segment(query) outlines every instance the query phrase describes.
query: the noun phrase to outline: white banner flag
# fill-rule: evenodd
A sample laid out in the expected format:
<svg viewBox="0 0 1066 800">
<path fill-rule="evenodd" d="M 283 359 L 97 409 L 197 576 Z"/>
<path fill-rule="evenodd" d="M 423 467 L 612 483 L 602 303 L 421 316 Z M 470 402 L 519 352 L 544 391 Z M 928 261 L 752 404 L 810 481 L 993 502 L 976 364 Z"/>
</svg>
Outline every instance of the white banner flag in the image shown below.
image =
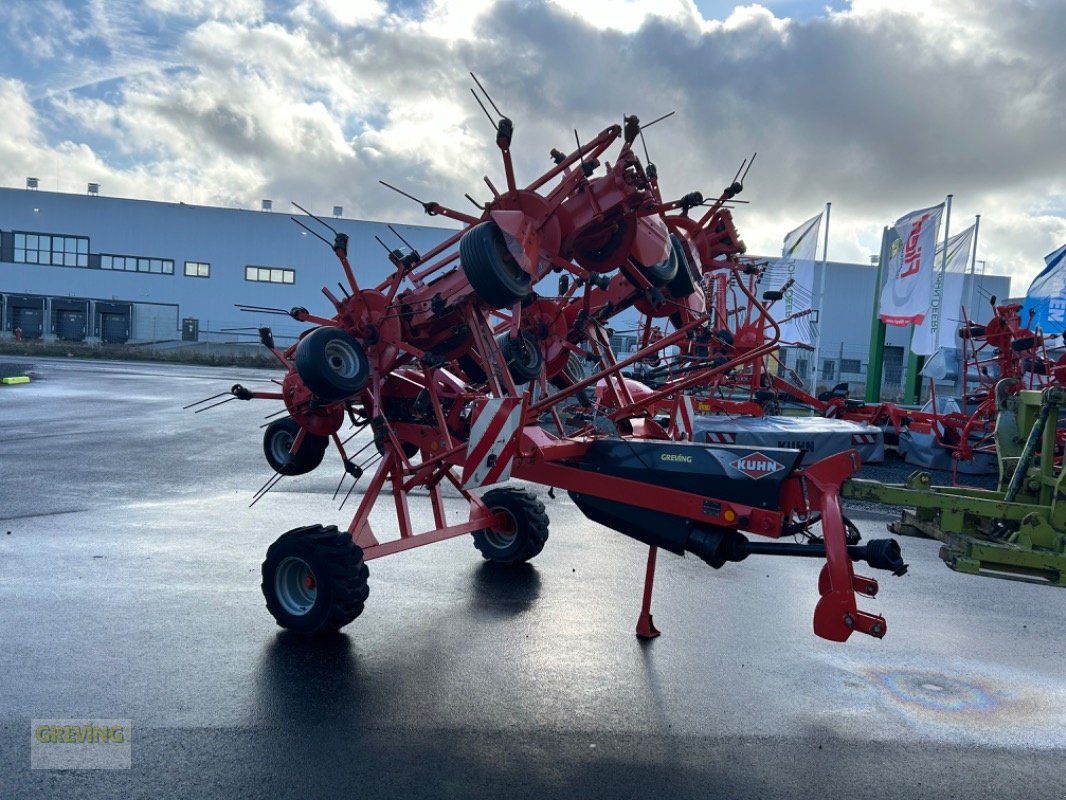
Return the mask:
<svg viewBox="0 0 1066 800">
<path fill-rule="evenodd" d="M 914 329 L 911 344 L 911 351 L 919 355 L 932 355 L 942 346 L 954 346 L 954 331 L 962 317 L 961 310 L 965 273 L 968 264 L 973 234 L 975 227 L 971 227 L 951 238 L 947 241 L 947 259 L 944 273 L 940 269 L 945 249 L 943 241 L 937 246 L 935 258 L 936 279 L 925 317 Z"/>
<path fill-rule="evenodd" d="M 805 222 L 785 236 L 781 258 L 768 269 L 766 275 L 769 280 L 766 289 L 779 290 L 791 279 L 792 283 L 784 292 L 784 297 L 774 308 L 774 315 L 781 320 L 781 340 L 786 343 L 797 342 L 811 344 L 812 339 L 809 314 L 792 319 L 797 314 L 811 311 L 814 292 L 814 264 L 822 213 Z"/>
<path fill-rule="evenodd" d="M 901 326 L 920 323 L 927 315 L 929 299 L 933 292 L 935 281 L 934 259 L 940 222 L 945 204 L 913 212 L 899 219 L 894 225 L 899 241 L 890 256 L 888 278 L 881 292 L 879 318 L 888 325 Z"/>
</svg>

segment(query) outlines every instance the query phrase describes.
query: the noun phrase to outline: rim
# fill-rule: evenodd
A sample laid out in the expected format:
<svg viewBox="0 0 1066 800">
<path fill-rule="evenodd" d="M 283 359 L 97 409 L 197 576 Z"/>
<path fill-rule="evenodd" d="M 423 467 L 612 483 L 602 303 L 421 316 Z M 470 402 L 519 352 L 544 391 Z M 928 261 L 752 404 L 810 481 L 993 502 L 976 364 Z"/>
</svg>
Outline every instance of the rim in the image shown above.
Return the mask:
<svg viewBox="0 0 1066 800">
<path fill-rule="evenodd" d="M 536 344 L 528 339 L 527 334 L 523 331 L 516 340 L 505 337 L 501 346 L 506 350 L 505 354 L 508 363 L 523 367 L 527 370 L 538 371 L 541 362 L 540 351 Z"/>
<path fill-rule="evenodd" d="M 270 446 L 272 455 L 277 463 L 284 465 L 292 460 L 291 448 L 296 438 L 287 430 L 282 429 L 275 432 L 271 440 Z"/>
<path fill-rule="evenodd" d="M 283 609 L 290 615 L 301 616 L 309 612 L 317 599 L 317 582 L 313 571 L 307 561 L 290 555 L 282 560 L 276 570 L 274 583 L 275 593 Z"/>
<path fill-rule="evenodd" d="M 517 357 L 517 362 L 528 368 L 533 369 L 539 366 L 539 352 L 536 347 L 523 338 L 517 342 L 513 343 L 514 347 L 512 351 Z"/>
<path fill-rule="evenodd" d="M 361 375 L 361 364 L 358 353 L 349 343 L 338 340 L 334 340 L 327 343 L 324 349 L 326 361 L 331 369 L 336 375 L 348 379 L 354 379 Z"/>
<path fill-rule="evenodd" d="M 489 528 L 484 530 L 484 539 L 495 549 L 504 550 L 511 546 L 515 541 L 517 537 L 517 524 L 513 514 L 505 508 L 493 508 L 492 513 L 504 513 L 510 522 L 509 530 L 498 530 L 494 528 Z"/>
<path fill-rule="evenodd" d="M 500 264 L 503 268 L 506 276 L 517 282 L 528 282 L 531 278 L 521 267 L 516 257 L 516 253 L 521 253 L 522 249 L 517 239 L 495 225 L 495 249 Z"/>
</svg>

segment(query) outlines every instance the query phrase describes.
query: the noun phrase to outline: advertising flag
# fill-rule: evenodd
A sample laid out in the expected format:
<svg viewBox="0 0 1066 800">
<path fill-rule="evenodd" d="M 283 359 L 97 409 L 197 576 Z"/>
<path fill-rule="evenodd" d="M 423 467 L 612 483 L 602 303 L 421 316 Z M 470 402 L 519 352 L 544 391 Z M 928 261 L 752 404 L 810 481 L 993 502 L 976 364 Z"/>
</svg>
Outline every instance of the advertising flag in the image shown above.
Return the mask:
<svg viewBox="0 0 1066 800">
<path fill-rule="evenodd" d="M 882 290 L 880 301 L 880 319 L 888 325 L 901 326 L 920 323 L 927 316 L 929 300 L 934 289 L 935 279 L 934 257 L 941 217 L 946 206 L 942 204 L 913 212 L 899 219 L 895 224 L 894 229 L 900 239 L 893 244 L 887 272 L 888 278 Z"/>
<path fill-rule="evenodd" d="M 809 316 L 794 316 L 811 310 L 814 293 L 814 264 L 822 216 L 821 212 L 787 234 L 784 239 L 782 258 L 774 263 L 766 273 L 770 281 L 766 288 L 779 289 L 787 285 L 780 306 L 775 307 L 775 316 L 781 319 L 781 341 L 786 342 L 795 342 L 811 344 L 813 339 Z"/>
<path fill-rule="evenodd" d="M 1026 295 L 1025 307 L 1036 312 L 1033 324 L 1039 325 L 1045 333 L 1062 333 L 1066 327 L 1066 244 L 1045 257 L 1045 268 L 1032 283 Z"/>
<path fill-rule="evenodd" d="M 954 346 L 954 332 L 958 323 L 962 318 L 961 309 L 965 278 L 975 226 L 971 227 L 948 239 L 946 265 L 942 273 L 940 268 L 945 250 L 943 241 L 937 246 L 934 262 L 936 279 L 925 317 L 914 329 L 911 344 L 911 351 L 919 355 L 932 355 L 942 346 Z"/>
</svg>

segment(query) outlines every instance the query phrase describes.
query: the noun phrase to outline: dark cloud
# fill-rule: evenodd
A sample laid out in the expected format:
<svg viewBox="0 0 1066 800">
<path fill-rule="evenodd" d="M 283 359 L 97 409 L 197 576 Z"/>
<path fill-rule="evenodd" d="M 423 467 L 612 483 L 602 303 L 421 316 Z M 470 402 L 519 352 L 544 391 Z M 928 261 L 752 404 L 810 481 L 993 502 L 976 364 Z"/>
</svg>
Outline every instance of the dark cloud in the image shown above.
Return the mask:
<svg viewBox="0 0 1066 800">
<path fill-rule="evenodd" d="M 647 131 L 647 142 L 668 193 L 717 192 L 752 151 L 759 153 L 744 196 L 753 202 L 736 213 L 752 250 L 776 250 L 785 231 L 833 201 L 832 258 L 862 260 L 875 251 L 882 225 L 954 192 L 957 220 L 983 212 L 981 254 L 997 268 L 1027 276 L 1038 270 L 1040 257 L 1064 240 L 1066 73 L 1059 51 L 1066 34 L 1066 16 L 1049 2 L 938 0 L 921 3 L 856 0 L 848 11 L 789 23 L 754 5 L 738 11 L 724 23 L 708 23 L 682 0 L 629 33 L 615 30 L 546 2 L 393 2 L 374 24 L 345 27 L 317 0 L 307 0 L 296 8 L 270 1 L 263 21 L 208 20 L 190 29 L 173 56 L 191 69 L 129 78 L 115 99 L 67 98 L 61 105 L 37 104 L 43 116 L 61 110 L 74 141 L 113 135 L 125 152 L 144 156 L 138 169 L 115 166 L 109 179 L 141 196 L 159 197 L 159 174 L 182 176 L 177 189 L 258 203 L 259 197 L 298 198 L 373 218 L 420 219 L 419 207 L 377 186 L 382 177 L 423 198 L 464 205 L 463 192 L 485 198 L 484 174 L 503 184 L 490 125 L 469 94 L 471 69 L 517 126 L 513 153 L 521 181 L 547 169 L 549 148 L 572 146 L 575 127 L 585 140 L 629 112 L 647 120 L 672 110 L 678 115 Z M 2 180 L 16 182 L 28 167 L 16 164 Z M 24 149 L 35 158 L 51 145 L 29 142 Z"/>
</svg>

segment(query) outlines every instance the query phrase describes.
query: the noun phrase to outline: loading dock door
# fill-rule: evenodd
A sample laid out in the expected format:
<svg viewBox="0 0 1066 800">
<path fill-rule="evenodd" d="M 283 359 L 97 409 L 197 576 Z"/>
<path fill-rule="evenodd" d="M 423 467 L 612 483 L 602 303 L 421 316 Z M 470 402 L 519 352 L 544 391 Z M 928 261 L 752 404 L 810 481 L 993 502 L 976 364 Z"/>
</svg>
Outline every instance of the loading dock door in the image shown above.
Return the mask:
<svg viewBox="0 0 1066 800">
<path fill-rule="evenodd" d="M 55 311 L 55 326 L 57 338 L 66 341 L 82 341 L 86 338 L 87 326 L 87 312 L 82 310 Z"/>
<path fill-rule="evenodd" d="M 65 341 L 84 341 L 89 332 L 89 300 L 53 297 L 51 300 L 52 320 L 51 330 L 55 333 L 58 339 Z"/>
<path fill-rule="evenodd" d="M 101 341 L 111 343 L 125 343 L 129 338 L 130 319 L 128 314 L 108 312 L 101 312 Z"/>
<path fill-rule="evenodd" d="M 15 305 L 12 308 L 12 329 L 21 328 L 22 339 L 40 339 L 43 334 L 43 314 L 42 309 Z"/>
</svg>

